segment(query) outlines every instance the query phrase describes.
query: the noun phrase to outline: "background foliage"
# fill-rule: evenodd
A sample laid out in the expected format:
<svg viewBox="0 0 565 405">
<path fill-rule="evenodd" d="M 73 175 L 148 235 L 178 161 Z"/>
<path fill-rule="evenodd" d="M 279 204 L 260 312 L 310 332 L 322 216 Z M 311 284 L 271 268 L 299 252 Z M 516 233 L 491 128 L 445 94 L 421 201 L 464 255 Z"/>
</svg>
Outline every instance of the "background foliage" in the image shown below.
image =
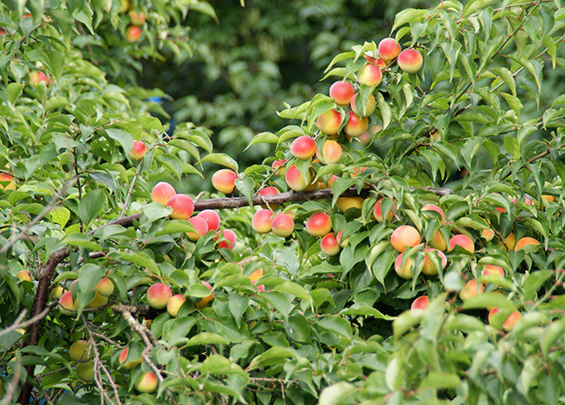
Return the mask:
<svg viewBox="0 0 565 405">
<path fill-rule="evenodd" d="M 0 167 L 15 178 L 15 186 L 3 181 L 0 244 L 0 375 L 4 404 L 185 403 L 455 404 L 564 403 L 565 385 L 563 198 L 563 49 L 563 9 L 558 1 L 401 2 L 384 7 L 368 1 L 289 2 L 275 6 L 262 1 L 247 3 L 180 1 L 134 2 L 130 7 L 147 15 L 140 41 L 130 41 L 125 34 L 132 21 L 119 2 L 4 2 L 0 7 L 1 48 Z M 193 229 L 184 221 L 167 219 L 170 210 L 150 201 L 150 190 L 157 181 L 169 181 L 180 192 L 196 194 L 209 189 L 205 171 L 227 166 L 239 171 L 238 193 L 249 198 L 261 184 L 272 183 L 284 191 L 289 187 L 269 170 L 275 155 L 293 162 L 288 144 L 300 134 L 325 139 L 314 124 L 320 114 L 337 106 L 327 95 L 328 83 L 345 78 L 355 83 L 355 75 L 390 28 L 404 47 L 416 47 L 424 57 L 424 68 L 413 76 L 390 64 L 379 87 L 360 86 L 361 94 L 375 94 L 379 104 L 370 124 L 380 126 L 367 148 L 339 133 L 345 156 L 337 163 L 295 162 L 304 173 L 312 166 L 325 184 L 334 174 L 333 199 L 288 204 L 280 209 L 294 213 L 296 229 L 291 238 L 255 234 L 250 226 L 255 207 L 220 211 L 223 228 L 234 229 L 239 240 L 234 250 L 219 249 L 212 233 L 193 243 L 184 234 Z M 474 242 L 474 253 L 457 247 L 446 253 L 449 264 L 435 276 L 423 275 L 424 248 L 439 232 L 446 241 L 454 234 L 467 234 Z M 305 233 L 303 222 L 317 210 L 330 213 L 333 230 L 349 241 L 335 258 L 322 255 L 318 239 Z M 393 230 L 406 223 L 419 229 L 423 243 L 402 253 L 414 261 L 415 277 L 405 280 L 393 270 L 397 253 L 389 242 Z M 160 281 L 188 299 L 176 318 L 147 306 L 147 288 Z M 81 366 L 69 356 L 69 346 L 79 338 L 95 342 L 94 381 L 80 377 Z M 369 193 L 360 210 L 339 211 L 335 205 L 338 196 L 352 186 Z M 117 288 L 107 304 L 88 309 L 101 277 L 109 277 Z M 522 312 L 521 318 L 509 332 L 502 329 L 503 318 L 487 320 L 490 307 Z M 160 375 L 158 391 L 143 394 L 133 386 L 144 371 Z M 57 305 L 60 289 L 71 289 L 79 312 L 65 315 Z M 458 293 L 472 279 L 485 283 L 484 293 L 463 301 Z M 393 219 L 381 223 L 373 217 L 374 204 L 383 196 L 385 211 L 394 207 Z M 139 163 L 128 157 L 135 139 L 148 143 L 149 153 Z M 530 236 L 541 243 L 514 251 L 507 240 L 511 233 L 517 239 Z M 46 307 L 44 322 L 20 327 L 22 310 L 37 316 Z M 130 348 L 129 360 L 145 360 L 129 371 L 117 360 L 124 347 Z M 413 299 L 428 295 L 432 301 L 426 310 L 409 310 Z M 486 264 L 503 267 L 505 277 L 482 277 Z M 429 201 L 442 207 L 446 220 L 421 208 Z M 201 309 L 197 303 L 211 293 L 200 281 L 211 283 L 215 298 Z M 48 75 L 49 84 L 34 84 L 30 77 L 38 70 Z M 254 284 L 248 277 L 260 268 L 264 275 Z M 30 271 L 31 280 L 21 279 L 21 270 Z"/>
</svg>

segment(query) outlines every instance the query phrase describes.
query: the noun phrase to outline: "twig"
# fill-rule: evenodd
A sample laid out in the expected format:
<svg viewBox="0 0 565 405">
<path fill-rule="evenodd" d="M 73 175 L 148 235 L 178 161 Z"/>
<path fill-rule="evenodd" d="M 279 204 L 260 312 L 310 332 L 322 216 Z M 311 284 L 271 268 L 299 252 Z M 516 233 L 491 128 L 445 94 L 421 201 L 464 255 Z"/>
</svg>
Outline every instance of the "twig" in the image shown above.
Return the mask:
<svg viewBox="0 0 565 405">
<path fill-rule="evenodd" d="M 133 317 L 132 312 L 136 312 L 137 307 L 128 306 L 126 305 L 119 304 L 112 307 L 113 311 L 120 314 L 128 324 L 141 338 L 146 346 L 142 353 L 142 357 L 154 372 L 160 382 L 165 381 L 159 369 L 152 361 L 149 355 L 154 346 L 153 343 L 158 346 L 158 341 L 148 328 L 141 324 Z"/>
<path fill-rule="evenodd" d="M 119 397 L 118 389 L 110 373 L 104 364 L 102 363 L 93 332 L 84 314 L 81 314 L 81 318 L 87 331 L 89 335 L 89 340 L 94 352 L 94 376 L 96 384 L 100 391 L 101 395 L 101 405 L 104 405 L 104 398 L 106 398 L 110 403 L 114 404 L 113 400 L 109 397 L 104 388 L 102 381 L 102 377 L 100 372 L 100 368 L 105 373 L 114 391 L 115 396 L 118 404 L 121 405 Z"/>
<path fill-rule="evenodd" d="M 59 302 L 55 301 L 40 313 L 26 321 L 22 322 L 25 317 L 27 313 L 27 309 L 24 309 L 14 322 L 13 324 L 2 330 L 0 330 L 0 337 L 1 337 L 15 330 L 20 328 L 24 328 L 37 322 L 43 319 Z"/>
<path fill-rule="evenodd" d="M 119 217 L 120 218 L 124 217 L 126 211 L 128 207 L 130 198 L 133 191 L 134 186 L 138 177 L 142 166 L 143 160 L 140 160 L 139 162 L 135 173 L 129 188 L 121 213 Z"/>
<path fill-rule="evenodd" d="M 74 175 L 53 198 L 51 202 L 46 206 L 44 208 L 39 215 L 38 215 L 22 229 L 19 233 L 14 235 L 0 250 L 0 255 L 4 254 L 18 241 L 25 237 L 31 228 L 34 226 L 50 212 L 59 201 L 60 199 L 75 182 L 77 179 Z"/>
<path fill-rule="evenodd" d="M 21 364 L 21 360 L 18 356 L 15 366 L 15 370 L 13 375 L 7 385 L 4 396 L 0 402 L 0 405 L 7 405 L 11 404 L 15 393 L 18 387 L 21 375 L 21 371 L 22 367 Z"/>
</svg>

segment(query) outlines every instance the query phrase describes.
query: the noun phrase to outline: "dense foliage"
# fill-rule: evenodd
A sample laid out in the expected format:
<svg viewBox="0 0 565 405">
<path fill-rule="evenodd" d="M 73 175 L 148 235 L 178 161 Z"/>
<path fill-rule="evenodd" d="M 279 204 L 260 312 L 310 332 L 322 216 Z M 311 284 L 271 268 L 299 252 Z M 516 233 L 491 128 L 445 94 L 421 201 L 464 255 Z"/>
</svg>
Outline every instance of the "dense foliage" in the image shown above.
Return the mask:
<svg viewBox="0 0 565 405">
<path fill-rule="evenodd" d="M 214 152 L 211 129 L 188 122 L 190 98 L 182 100 L 172 129 L 151 114 L 168 116 L 154 97 L 167 98 L 166 91 L 139 89 L 133 80 L 142 57 L 181 63 L 192 54 L 189 24 L 202 47 L 211 35 L 205 26 L 199 32 L 197 21 L 230 18 L 203 1 L 143 2 L 4 2 L 0 7 L 0 99 L 0 247 L 0 403 L 103 404 L 215 403 L 288 404 L 556 404 L 565 402 L 564 179 L 564 98 L 559 85 L 565 65 L 562 48 L 565 12 L 558 1 L 443 1 L 429 9 L 406 8 L 394 16 L 393 35 L 409 53 L 389 57 L 369 31 L 339 54 L 319 51 L 317 60 L 328 63 L 322 88 L 307 101 L 292 99 L 272 122 L 264 118 L 244 153 L 275 151 L 261 163 L 243 164 L 236 146 Z M 199 223 L 186 220 L 194 213 L 213 208 L 220 214 L 219 231 L 195 235 Z M 280 228 L 269 215 L 268 228 L 255 217 L 260 201 L 282 215 Z M 215 194 L 202 179 L 202 162 L 233 170 L 214 175 Z M 248 101 L 264 87 L 278 89 L 277 73 L 244 90 Z M 252 63 L 273 73 L 267 39 Z M 326 90 L 333 83 L 358 93 L 352 105 Z M 268 113 L 267 99 L 240 113 L 243 125 L 254 127 L 243 116 Z M 231 46 L 226 33 L 209 44 L 208 56 Z M 208 60 L 210 72 L 237 64 L 224 64 L 218 56 Z M 235 124 L 238 112 L 226 120 L 203 122 L 211 127 Z M 318 157 L 301 150 L 296 141 L 317 145 Z M 262 198 L 255 193 L 266 186 L 275 186 L 280 193 Z M 276 38 L 281 26 L 266 23 L 262 28 Z M 252 83 L 252 71 L 243 61 L 240 72 Z M 269 23 L 275 10 L 258 4 Z M 353 3 L 370 11 L 374 5 L 359 0 Z M 374 80 L 379 56 L 386 59 Z M 291 2 L 280 7 L 307 10 Z M 271 165 L 286 158 L 281 171 Z M 190 193 L 191 197 L 168 197 L 175 193 Z M 317 45 L 332 42 L 318 37 Z"/>
</svg>

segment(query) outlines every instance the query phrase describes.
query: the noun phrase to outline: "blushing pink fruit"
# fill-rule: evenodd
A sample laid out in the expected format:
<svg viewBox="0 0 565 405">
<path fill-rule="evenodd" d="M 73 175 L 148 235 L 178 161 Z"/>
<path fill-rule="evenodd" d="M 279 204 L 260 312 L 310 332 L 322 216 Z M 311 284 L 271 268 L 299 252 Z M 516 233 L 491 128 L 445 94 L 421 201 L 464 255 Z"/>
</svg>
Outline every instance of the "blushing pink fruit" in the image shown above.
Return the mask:
<svg viewBox="0 0 565 405">
<path fill-rule="evenodd" d="M 401 278 L 408 279 L 412 279 L 414 275 L 414 267 L 415 263 L 412 258 L 407 258 L 402 266 L 402 253 L 396 257 L 394 265 L 395 271 Z"/>
<path fill-rule="evenodd" d="M 321 250 L 325 255 L 330 256 L 335 256 L 340 252 L 341 248 L 333 232 L 323 237 L 320 241 Z"/>
<path fill-rule="evenodd" d="M 352 84 L 348 82 L 344 81 L 337 81 L 331 85 L 329 91 L 329 95 L 335 102 L 337 104 L 341 106 L 345 106 L 349 105 L 354 93 L 354 88 Z"/>
<path fill-rule="evenodd" d="M 384 222 L 383 217 L 381 206 L 383 199 L 384 198 L 380 198 L 376 203 L 373 210 L 373 215 L 378 222 Z M 388 212 L 386 218 L 387 221 L 391 221 L 393 219 L 394 215 L 394 204 L 393 202 L 393 206 Z"/>
<path fill-rule="evenodd" d="M 314 214 L 309 217 L 306 223 L 305 229 L 311 236 L 320 237 L 326 236 L 330 232 L 332 227 L 331 222 L 329 215 L 323 212 L 319 212 Z"/>
<path fill-rule="evenodd" d="M 272 169 L 275 170 L 275 175 L 279 176 L 280 177 L 284 175 L 285 171 L 285 169 L 286 159 L 280 159 L 282 160 L 277 160 L 272 163 Z"/>
<path fill-rule="evenodd" d="M 224 240 L 219 241 L 218 244 L 218 248 L 228 249 L 229 250 L 233 250 L 236 244 L 237 239 L 236 235 L 232 230 L 228 229 L 224 229 L 223 234 L 223 238 Z M 218 230 L 215 240 L 219 239 L 220 232 Z"/>
<path fill-rule="evenodd" d="M 423 214 L 429 217 L 432 217 L 430 216 L 425 214 L 425 211 L 435 211 L 439 213 L 441 217 L 441 223 L 442 225 L 445 221 L 445 216 L 443 210 L 438 206 L 434 204 L 425 204 L 421 209 Z"/>
<path fill-rule="evenodd" d="M 376 101 L 374 97 L 375 96 L 369 95 L 369 96 L 366 103 L 365 109 L 365 113 L 363 115 L 363 109 L 359 110 L 356 105 L 356 103 L 357 97 L 359 93 L 356 93 L 353 97 L 351 101 L 351 108 L 354 113 L 360 117 L 368 117 L 372 115 L 376 109 Z"/>
<path fill-rule="evenodd" d="M 484 291 L 484 286 L 481 284 L 477 283 L 477 281 L 473 279 L 471 279 L 466 283 L 464 287 L 459 293 L 461 300 L 466 301 L 480 294 Z"/>
<path fill-rule="evenodd" d="M 211 292 L 211 294 L 207 296 L 202 298 L 199 302 L 196 303 L 196 307 L 199 309 L 203 309 L 208 303 L 210 301 L 214 298 L 214 292 L 212 291 L 212 287 L 209 283 L 205 281 L 201 281 L 201 283 L 207 287 Z"/>
<path fill-rule="evenodd" d="M 130 151 L 130 157 L 134 160 L 141 160 L 147 153 L 147 148 L 146 144 L 142 141 L 140 141 L 134 140 L 132 149 Z"/>
<path fill-rule="evenodd" d="M 281 237 L 285 237 L 289 236 L 293 233 L 294 229 L 294 219 L 287 214 L 279 213 L 272 218 L 271 226 L 274 234 Z"/>
<path fill-rule="evenodd" d="M 171 219 L 184 219 L 188 220 L 194 211 L 194 204 L 192 199 L 190 196 L 183 194 L 176 194 L 170 198 L 167 203 L 168 208 L 169 207 L 173 209 L 170 215 Z"/>
<path fill-rule="evenodd" d="M 382 73 L 380 69 L 375 65 L 371 64 L 367 64 L 358 72 L 358 76 L 357 80 L 359 84 L 370 86 L 378 86 L 382 81 Z"/>
<path fill-rule="evenodd" d="M 513 311 L 506 319 L 503 324 L 502 327 L 505 331 L 509 331 L 513 328 L 515 323 L 521 318 L 521 313 L 517 311 Z M 493 325 L 493 318 L 500 310 L 501 312 L 500 308 L 494 308 L 490 310 L 488 317 L 489 324 Z"/>
<path fill-rule="evenodd" d="M 421 53 L 414 49 L 404 49 L 398 56 L 397 61 L 399 68 L 406 72 L 413 74 L 417 72 L 421 68 L 423 63 L 423 59 Z"/>
<path fill-rule="evenodd" d="M 78 310 L 78 305 L 77 301 L 72 299 L 72 296 L 71 291 L 66 291 L 68 292 L 63 293 L 61 297 L 59 298 L 59 302 L 61 313 L 66 314 L 68 315 L 73 314 Z"/>
<path fill-rule="evenodd" d="M 252 219 L 252 229 L 256 232 L 262 234 L 267 233 L 271 231 L 271 226 L 272 216 L 275 214 L 271 210 L 267 209 L 261 209 L 255 213 Z"/>
<path fill-rule="evenodd" d="M 488 265 L 488 264 L 484 266 L 482 274 L 483 277 L 488 277 L 497 276 L 501 278 L 504 278 L 504 270 L 502 267 L 494 265 Z M 483 284 L 486 284 L 486 281 L 483 281 Z"/>
<path fill-rule="evenodd" d="M 381 40 L 378 46 L 378 52 L 380 57 L 383 61 L 387 62 L 394 59 L 399 55 L 401 51 L 401 47 L 399 43 L 393 38 L 386 38 Z"/>
<path fill-rule="evenodd" d="M 529 237 L 524 237 L 520 239 L 516 243 L 514 247 L 514 251 L 518 251 L 527 247 L 528 246 L 536 246 L 540 245 L 540 242 L 533 238 Z"/>
<path fill-rule="evenodd" d="M 125 368 L 129 370 L 132 370 L 136 366 L 142 362 L 142 358 L 136 359 L 138 360 L 126 362 L 127 356 L 128 358 L 129 348 L 127 347 L 123 349 L 123 350 L 120 354 L 119 359 L 119 363 Z"/>
<path fill-rule="evenodd" d="M 8 182 L 8 184 L 6 185 L 0 184 L 0 189 L 11 190 L 16 190 L 16 185 L 14 181 L 14 177 L 6 173 L 0 173 L 0 182 Z"/>
<path fill-rule="evenodd" d="M 430 258 L 428 254 L 425 254 L 423 267 L 422 268 L 422 273 L 429 275 L 434 275 L 438 274 L 439 270 L 435 265 Z M 444 253 L 437 249 L 425 248 L 424 250 L 430 254 L 436 252 L 440 259 L 442 270 L 447 264 L 447 259 Z"/>
<path fill-rule="evenodd" d="M 347 123 L 344 127 L 344 131 L 347 136 L 352 137 L 358 137 L 362 135 L 366 131 L 368 127 L 368 118 L 366 117 L 361 118 L 353 112 L 349 112 L 349 117 Z"/>
<path fill-rule="evenodd" d="M 139 26 L 133 25 L 126 27 L 125 33 L 125 37 L 127 42 L 132 43 L 139 41 L 143 33 L 142 29 Z"/>
<path fill-rule="evenodd" d="M 453 250 L 457 245 L 461 246 L 462 248 L 466 250 L 470 253 L 474 253 L 474 243 L 470 237 L 466 235 L 462 234 L 459 234 L 452 237 L 449 242 L 449 251 Z"/>
<path fill-rule="evenodd" d="M 402 225 L 395 229 L 391 235 L 391 243 L 394 249 L 401 253 L 408 247 L 415 247 L 421 243 L 421 239 L 420 234 L 417 229 L 409 225 Z"/>
<path fill-rule="evenodd" d="M 163 283 L 156 283 L 149 288 L 147 292 L 147 300 L 150 306 L 156 309 L 162 309 L 166 307 L 169 299 L 173 296 L 172 291 L 170 287 Z"/>
<path fill-rule="evenodd" d="M 299 159 L 306 160 L 312 158 L 316 153 L 316 144 L 313 138 L 309 136 L 304 135 L 297 138 L 292 142 L 290 149 L 291 154 L 295 157 Z"/>
<path fill-rule="evenodd" d="M 275 187 L 266 187 L 258 191 L 257 195 L 260 196 L 270 196 L 280 194 L 280 191 Z M 261 207 L 275 210 L 280 206 L 277 204 L 271 204 L 267 205 L 265 204 L 261 204 Z"/>
<path fill-rule="evenodd" d="M 236 173 L 232 170 L 228 169 L 221 169 L 214 173 L 212 179 L 212 183 L 215 189 L 225 194 L 229 194 L 232 193 L 235 187 L 235 181 L 238 177 Z"/>
<path fill-rule="evenodd" d="M 308 177 L 306 178 L 299 172 L 295 165 L 290 166 L 285 173 L 285 180 L 287 184 L 292 190 L 297 191 L 302 191 L 306 189 L 310 185 L 312 178 L 310 172 L 308 172 Z"/>
<path fill-rule="evenodd" d="M 428 306 L 430 301 L 428 296 L 421 296 L 417 298 L 416 298 L 411 305 L 411 310 L 425 310 Z"/>
<path fill-rule="evenodd" d="M 30 272 L 27 270 L 20 270 L 16 275 L 16 277 L 21 281 L 19 282 L 27 281 L 32 282 L 32 278 Z"/>
<path fill-rule="evenodd" d="M 133 10 L 129 12 L 129 14 L 130 18 L 133 25 L 140 26 L 145 22 L 146 18 L 144 12 L 141 11 L 139 12 Z"/>
<path fill-rule="evenodd" d="M 167 304 L 167 311 L 172 317 L 176 317 L 182 305 L 185 303 L 186 299 L 182 294 L 177 294 L 172 296 L 169 300 Z"/>
<path fill-rule="evenodd" d="M 198 241 L 201 237 L 206 235 L 209 231 L 209 227 L 207 222 L 204 218 L 199 216 L 194 217 L 187 219 L 192 225 L 195 228 L 196 232 L 187 232 L 186 234 L 190 241 Z"/>
<path fill-rule="evenodd" d="M 202 218 L 207 222 L 209 230 L 213 230 L 217 231 L 218 230 L 220 225 L 221 219 L 219 215 L 216 211 L 211 209 L 207 209 L 200 212 L 197 216 L 198 217 Z"/>
<path fill-rule="evenodd" d="M 165 182 L 158 182 L 153 188 L 151 194 L 151 198 L 153 202 L 158 202 L 165 206 L 166 206 L 170 198 L 176 194 L 175 189 L 169 183 Z"/>
<path fill-rule="evenodd" d="M 324 164 L 330 164 L 337 163 L 341 159 L 342 155 L 342 149 L 341 145 L 337 142 L 333 140 L 325 140 L 322 145 L 321 150 L 316 149 L 316 155 L 320 162 Z"/>
<path fill-rule="evenodd" d="M 336 109 L 332 109 L 325 112 L 319 116 L 316 122 L 317 126 L 321 132 L 329 136 L 333 136 L 337 135 L 342 121 L 342 116 Z"/>
<path fill-rule="evenodd" d="M 33 85 L 38 85 L 42 84 L 46 86 L 49 85 L 50 81 L 48 76 L 44 73 L 40 71 L 37 70 L 30 73 L 30 83 Z"/>
</svg>

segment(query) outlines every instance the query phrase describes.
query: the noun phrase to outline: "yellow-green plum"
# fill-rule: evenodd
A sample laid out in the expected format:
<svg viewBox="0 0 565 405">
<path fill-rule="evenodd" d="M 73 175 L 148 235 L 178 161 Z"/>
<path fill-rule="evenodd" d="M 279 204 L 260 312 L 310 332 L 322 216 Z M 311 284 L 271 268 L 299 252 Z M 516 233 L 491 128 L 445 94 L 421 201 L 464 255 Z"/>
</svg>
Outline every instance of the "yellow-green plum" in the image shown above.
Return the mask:
<svg viewBox="0 0 565 405">
<path fill-rule="evenodd" d="M 208 303 L 210 301 L 214 298 L 214 292 L 212 291 L 212 287 L 209 283 L 205 281 L 201 281 L 201 283 L 207 287 L 211 292 L 211 294 L 203 298 L 195 304 L 198 309 L 203 309 Z"/>
<path fill-rule="evenodd" d="M 484 291 L 484 286 L 473 279 L 471 279 L 466 283 L 464 287 L 459 293 L 459 295 L 462 301 L 466 301 L 480 294 Z"/>
<path fill-rule="evenodd" d="M 356 93 L 353 97 L 351 101 L 351 108 L 354 113 L 361 117 L 367 117 L 372 115 L 376 109 L 376 101 L 373 95 L 369 95 L 363 112 L 363 109 L 359 110 L 356 103 L 357 101 L 357 97 L 359 93 Z"/>
<path fill-rule="evenodd" d="M 360 136 L 367 130 L 368 126 L 368 118 L 364 117 L 360 118 L 358 115 L 353 112 L 349 112 L 349 117 L 347 123 L 344 127 L 344 131 L 346 135 L 352 138 L 355 138 Z"/>
<path fill-rule="evenodd" d="M 372 64 L 367 64 L 358 72 L 358 76 L 357 80 L 359 84 L 370 86 L 378 86 L 382 81 L 382 74 L 381 70 L 376 65 Z"/>
<path fill-rule="evenodd" d="M 177 294 L 172 296 L 169 300 L 167 304 L 167 311 L 172 317 L 176 317 L 182 305 L 185 303 L 186 299 L 182 294 Z"/>
<path fill-rule="evenodd" d="M 72 360 L 80 362 L 86 362 L 91 360 L 93 356 L 93 349 L 90 343 L 85 340 L 81 339 L 76 341 L 70 346 L 69 350 L 69 354 Z"/>
<path fill-rule="evenodd" d="M 76 367 L 76 372 L 78 377 L 82 380 L 86 382 L 93 382 L 95 374 L 93 362 L 86 362 L 82 363 L 79 363 Z"/>
<path fill-rule="evenodd" d="M 425 248 L 424 251 L 428 254 L 425 254 L 424 259 L 424 263 L 422 269 L 422 273 L 429 275 L 434 275 L 438 274 L 439 270 L 434 263 L 430 258 L 430 255 L 435 254 L 439 255 L 442 270 L 447 264 L 447 259 L 444 253 L 437 249 Z"/>
<path fill-rule="evenodd" d="M 95 291 L 101 295 L 106 297 L 110 296 L 113 292 L 115 287 L 113 281 L 106 277 L 103 277 L 99 282 L 94 288 Z"/>
<path fill-rule="evenodd" d="M 409 258 L 405 259 L 404 264 L 402 264 L 402 253 L 396 257 L 394 264 L 395 271 L 401 278 L 408 279 L 412 279 L 414 275 L 414 269 L 415 263 L 413 259 Z"/>
<path fill-rule="evenodd" d="M 342 121 L 342 116 L 336 109 L 332 109 L 325 112 L 318 117 L 316 124 L 319 130 L 323 133 L 329 136 L 333 136 L 337 135 Z"/>
<path fill-rule="evenodd" d="M 157 389 L 158 384 L 158 380 L 156 375 L 152 372 L 143 372 L 138 378 L 135 383 L 136 390 L 142 393 L 151 393 Z"/>
</svg>

